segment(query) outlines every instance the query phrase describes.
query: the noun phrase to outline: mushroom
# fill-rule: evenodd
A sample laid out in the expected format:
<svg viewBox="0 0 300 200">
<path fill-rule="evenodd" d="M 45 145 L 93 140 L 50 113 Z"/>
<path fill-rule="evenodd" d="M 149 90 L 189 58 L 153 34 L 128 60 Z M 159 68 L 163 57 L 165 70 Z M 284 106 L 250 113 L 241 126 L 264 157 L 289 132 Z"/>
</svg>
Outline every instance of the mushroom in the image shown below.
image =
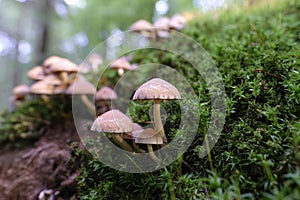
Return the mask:
<svg viewBox="0 0 300 200">
<path fill-rule="evenodd" d="M 93 123 L 91 127 L 91 130 L 96 132 L 107 133 L 112 133 L 113 139 L 124 149 L 128 151 L 133 152 L 133 150 L 131 146 L 125 141 L 123 139 L 120 134 L 128 133 L 133 131 L 133 124 L 130 118 L 129 118 L 124 114 L 118 110 L 114 109 L 109 111 L 108 111 L 97 118 Z"/>
<path fill-rule="evenodd" d="M 78 66 L 74 63 L 67 59 L 65 59 L 61 58 L 60 60 L 56 62 L 51 64 L 49 67 L 50 72 L 56 74 L 56 73 L 59 74 L 60 77 L 64 84 L 68 84 L 69 83 L 69 79 L 68 75 L 73 73 L 77 73 L 78 71 Z"/>
<path fill-rule="evenodd" d="M 11 101 L 15 103 L 22 102 L 25 98 L 26 95 L 30 93 L 30 89 L 29 86 L 25 85 L 26 84 L 22 84 L 20 85 L 19 85 L 13 88 L 13 94 L 10 98 Z"/>
<path fill-rule="evenodd" d="M 27 72 L 27 77 L 31 80 L 43 80 L 45 76 L 43 67 L 41 66 L 37 66 L 35 67 L 34 67 Z"/>
<path fill-rule="evenodd" d="M 152 144 L 153 145 L 163 144 L 163 140 L 160 134 L 157 134 L 157 132 L 154 132 L 156 131 L 150 128 L 148 128 L 142 131 L 143 132 L 138 132 L 134 135 L 135 139 L 135 143 L 138 144 L 146 144 L 147 146 L 148 151 L 151 157 L 155 162 L 159 163 L 160 161 L 160 159 L 156 157 L 155 153 L 154 155 Z"/>
<path fill-rule="evenodd" d="M 48 57 L 48 58 L 44 60 L 43 65 L 43 66 L 47 68 L 48 67 L 53 64 L 60 61 L 62 58 L 58 56 L 52 56 Z"/>
<path fill-rule="evenodd" d="M 109 87 L 105 86 L 103 86 L 97 91 L 95 95 L 95 99 L 97 107 L 97 112 L 99 107 L 102 110 L 98 113 L 103 113 L 110 109 L 111 106 L 110 106 L 108 101 L 117 99 L 118 96 L 117 95 L 115 91 Z"/>
<path fill-rule="evenodd" d="M 168 38 L 170 34 L 169 31 L 169 27 L 170 19 L 167 17 L 163 17 L 159 19 L 154 23 L 154 27 L 156 28 L 156 33 L 158 37 L 163 38 Z"/>
<path fill-rule="evenodd" d="M 153 32 L 153 25 L 149 22 L 147 20 L 141 19 L 137 21 L 130 26 L 130 30 L 134 32 L 140 33 L 143 36 L 147 38 L 152 38 L 154 37 Z"/>
<path fill-rule="evenodd" d="M 167 138 L 164 132 L 163 125 L 161 120 L 160 109 L 160 101 L 162 100 L 181 99 L 181 96 L 177 88 L 168 82 L 159 78 L 153 78 L 142 85 L 137 89 L 133 97 L 133 100 L 153 100 L 154 102 L 154 107 L 153 112 L 154 118 L 154 122 L 156 130 L 162 137 L 165 144 L 167 143 Z"/>
<path fill-rule="evenodd" d="M 182 16 L 178 14 L 174 15 L 170 20 L 169 25 L 170 29 L 174 29 L 180 31 L 178 30 L 182 30 L 186 23 L 186 19 Z"/>
<path fill-rule="evenodd" d="M 54 85 L 49 84 L 49 82 L 42 80 L 43 81 L 38 81 L 32 84 L 30 88 L 32 94 L 37 94 L 41 95 L 41 98 L 46 102 L 50 101 L 49 100 L 48 96 L 46 95 L 53 95 Z"/>
<path fill-rule="evenodd" d="M 95 112 L 95 105 L 90 101 L 86 95 L 94 95 L 96 91 L 96 89 L 94 85 L 87 80 L 81 75 L 78 75 L 76 78 L 76 82 L 74 82 L 66 89 L 65 94 L 74 95 L 80 95 L 80 97 L 81 101 L 85 104 L 91 113 L 92 114 L 96 113 Z"/>
<path fill-rule="evenodd" d="M 91 65 L 94 72 L 98 72 L 98 66 L 102 64 L 103 64 L 103 60 L 101 56 L 98 54 L 94 53 L 90 55 L 88 59 L 88 61 Z"/>
<path fill-rule="evenodd" d="M 110 64 L 110 68 L 113 69 L 117 70 L 118 72 L 119 77 L 121 77 L 124 73 L 125 70 L 131 70 L 131 66 L 130 64 L 125 57 L 120 57 L 120 58 L 116 60 Z"/>
</svg>

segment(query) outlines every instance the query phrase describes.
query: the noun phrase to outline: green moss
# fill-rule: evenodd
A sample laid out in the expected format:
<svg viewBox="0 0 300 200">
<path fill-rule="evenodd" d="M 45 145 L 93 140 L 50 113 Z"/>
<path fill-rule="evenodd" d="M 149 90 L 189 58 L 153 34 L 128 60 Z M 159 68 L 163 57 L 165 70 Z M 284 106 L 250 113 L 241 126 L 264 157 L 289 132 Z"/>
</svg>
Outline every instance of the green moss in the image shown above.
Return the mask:
<svg viewBox="0 0 300 200">
<path fill-rule="evenodd" d="M 192 68 L 186 67 L 190 64 L 166 52 L 146 50 L 139 51 L 134 57 L 134 62 L 143 63 L 160 63 L 171 66 L 184 75 L 188 80 L 199 97 L 199 104 L 201 113 L 197 137 L 183 157 L 185 164 L 175 163 L 163 170 L 145 174 L 129 174 L 117 171 L 104 166 L 91 158 L 82 167 L 83 174 L 80 179 L 79 193 L 83 199 L 170 199 L 173 190 L 178 199 L 250 199 L 259 198 L 274 199 L 278 198 L 287 199 L 295 199 L 299 196 L 300 128 L 299 124 L 300 108 L 299 100 L 300 96 L 300 6 L 299 1 L 289 1 L 271 9 L 248 10 L 239 14 L 228 15 L 228 13 L 221 13 L 218 19 L 194 19 L 183 32 L 198 42 L 208 51 L 222 75 L 227 96 L 227 108 L 226 121 L 221 136 L 212 151 L 212 156 L 214 171 L 209 173 L 209 159 L 200 159 L 199 155 L 204 151 L 202 144 L 210 114 L 210 98 L 206 87 L 200 75 Z M 141 108 L 137 106 L 131 108 L 134 119 L 148 120 L 147 116 L 140 113 Z"/>
<path fill-rule="evenodd" d="M 45 101 L 39 98 L 35 100 L 28 101 L 21 104 L 12 112 L 5 112 L 1 114 L 0 121 L 0 144 L 1 148 L 10 148 L 21 147 L 30 144 L 40 137 L 47 129 L 50 125 L 64 123 L 67 119 L 71 120 L 71 99 L 67 97 L 59 96 L 50 98 L 49 102 L 45 102 Z"/>
</svg>

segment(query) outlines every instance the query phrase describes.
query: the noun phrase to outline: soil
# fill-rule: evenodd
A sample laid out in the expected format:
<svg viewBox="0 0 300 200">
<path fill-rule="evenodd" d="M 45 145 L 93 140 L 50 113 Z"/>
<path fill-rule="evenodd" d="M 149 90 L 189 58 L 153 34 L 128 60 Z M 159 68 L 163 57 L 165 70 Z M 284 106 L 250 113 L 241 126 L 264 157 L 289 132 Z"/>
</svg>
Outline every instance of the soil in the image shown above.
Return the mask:
<svg viewBox="0 0 300 200">
<path fill-rule="evenodd" d="M 75 141 L 80 141 L 73 123 L 69 123 L 47 128 L 47 131 L 31 146 L 12 150 L 0 151 L 0 200 L 23 200 L 70 199 L 76 199 L 75 195 L 76 191 L 76 177 L 80 174 L 77 168 L 70 164 L 71 157 L 70 150 L 70 144 Z"/>
</svg>

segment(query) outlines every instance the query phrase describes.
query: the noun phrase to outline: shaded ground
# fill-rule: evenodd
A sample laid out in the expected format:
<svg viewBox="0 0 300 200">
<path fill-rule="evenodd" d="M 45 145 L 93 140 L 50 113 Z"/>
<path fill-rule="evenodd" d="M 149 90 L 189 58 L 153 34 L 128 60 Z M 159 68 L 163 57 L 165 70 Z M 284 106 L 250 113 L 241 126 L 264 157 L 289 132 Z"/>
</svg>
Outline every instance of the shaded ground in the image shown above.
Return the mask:
<svg viewBox="0 0 300 200">
<path fill-rule="evenodd" d="M 80 141 L 73 124 L 69 123 L 58 127 L 49 127 L 44 135 L 37 141 L 32 146 L 11 151 L 0 152 L 0 200 L 19 199 L 46 199 L 46 196 L 58 199 L 77 199 L 73 195 L 75 192 L 76 184 L 75 180 L 79 173 L 77 169 L 69 163 L 71 157 L 70 150 L 70 144 L 74 141 Z"/>
</svg>

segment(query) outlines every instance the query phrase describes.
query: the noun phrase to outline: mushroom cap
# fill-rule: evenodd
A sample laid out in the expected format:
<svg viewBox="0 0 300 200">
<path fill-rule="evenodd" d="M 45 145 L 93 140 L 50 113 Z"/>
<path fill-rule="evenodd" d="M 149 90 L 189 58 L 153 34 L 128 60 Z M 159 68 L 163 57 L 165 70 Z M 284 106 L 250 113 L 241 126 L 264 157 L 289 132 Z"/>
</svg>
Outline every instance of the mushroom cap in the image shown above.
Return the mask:
<svg viewBox="0 0 300 200">
<path fill-rule="evenodd" d="M 45 94 L 49 95 L 53 94 L 53 92 L 54 86 L 43 80 L 42 81 L 38 81 L 32 84 L 30 90 L 31 88 L 31 93 L 36 94 Z"/>
<path fill-rule="evenodd" d="M 138 32 L 143 30 L 152 29 L 153 27 L 153 25 L 151 23 L 144 19 L 141 19 L 137 21 L 130 26 L 130 30 Z"/>
<path fill-rule="evenodd" d="M 30 93 L 30 87 L 24 84 L 20 84 L 22 85 L 19 85 L 15 87 L 14 86 L 13 93 L 17 98 L 25 97 L 24 96 Z"/>
<path fill-rule="evenodd" d="M 135 70 L 139 68 L 139 65 L 135 63 L 133 63 L 132 65 L 131 63 L 130 70 Z"/>
<path fill-rule="evenodd" d="M 88 59 L 88 62 L 93 65 L 99 65 L 103 64 L 103 59 L 99 54 L 95 53 L 94 53 L 90 55 Z"/>
<path fill-rule="evenodd" d="M 117 95 L 115 91 L 109 87 L 105 86 L 102 87 L 97 91 L 95 95 L 95 99 L 96 101 L 101 100 L 108 100 L 117 99 L 118 96 Z"/>
<path fill-rule="evenodd" d="M 49 84 L 50 85 L 61 85 L 62 83 L 62 82 L 59 78 L 59 77 L 53 74 L 48 74 L 50 75 L 46 75 L 43 80 L 45 82 Z"/>
<path fill-rule="evenodd" d="M 43 66 L 47 68 L 48 67 L 53 64 L 60 61 L 62 58 L 58 56 L 52 56 L 48 57 L 48 58 L 44 60 L 43 65 Z"/>
<path fill-rule="evenodd" d="M 32 80 L 43 80 L 45 75 L 44 72 L 44 70 L 42 66 L 38 66 L 34 67 L 27 72 L 27 77 Z"/>
<path fill-rule="evenodd" d="M 96 87 L 82 76 L 83 75 L 79 75 L 76 77 L 76 81 L 71 84 L 67 89 L 65 93 L 68 94 L 75 94 L 81 95 L 88 94 L 92 95 L 95 94 L 96 90 Z"/>
<path fill-rule="evenodd" d="M 65 72 L 74 73 L 78 72 L 78 66 L 74 63 L 67 59 L 61 58 L 59 61 L 55 62 L 49 66 L 50 72 L 54 73 L 59 72 Z"/>
<path fill-rule="evenodd" d="M 110 68 L 115 69 L 120 69 L 120 68 L 122 69 L 129 70 L 131 69 L 131 65 L 130 64 L 125 57 L 120 57 L 120 58 L 116 60 L 110 64 Z"/>
<path fill-rule="evenodd" d="M 181 15 L 177 14 L 175 15 L 171 18 L 169 23 L 169 27 L 176 30 L 180 30 L 183 29 L 183 28 L 186 23 L 186 19 Z"/>
<path fill-rule="evenodd" d="M 118 110 L 114 109 L 109 111 L 108 111 L 103 114 L 96 119 L 92 125 L 91 130 L 94 131 L 98 132 L 117 133 L 125 133 L 132 132 L 133 130 L 133 124 L 131 120 L 131 119 L 121 112 Z"/>
<path fill-rule="evenodd" d="M 82 63 L 79 65 L 78 72 L 81 73 L 85 74 L 90 72 L 92 68 L 88 63 Z"/>
<path fill-rule="evenodd" d="M 135 143 L 140 144 L 163 144 L 163 141 L 161 135 L 156 133 L 154 129 L 148 128 L 136 135 L 134 135 L 135 139 Z"/>
<path fill-rule="evenodd" d="M 158 100 L 179 99 L 181 99 L 181 96 L 177 88 L 168 82 L 159 78 L 153 78 L 140 86 L 136 91 L 133 97 L 133 100 L 151 100 L 149 99 Z"/>
<path fill-rule="evenodd" d="M 163 17 L 159 19 L 153 24 L 155 28 L 162 29 L 167 29 L 165 30 L 169 29 L 169 27 L 170 19 L 167 17 Z"/>
</svg>

